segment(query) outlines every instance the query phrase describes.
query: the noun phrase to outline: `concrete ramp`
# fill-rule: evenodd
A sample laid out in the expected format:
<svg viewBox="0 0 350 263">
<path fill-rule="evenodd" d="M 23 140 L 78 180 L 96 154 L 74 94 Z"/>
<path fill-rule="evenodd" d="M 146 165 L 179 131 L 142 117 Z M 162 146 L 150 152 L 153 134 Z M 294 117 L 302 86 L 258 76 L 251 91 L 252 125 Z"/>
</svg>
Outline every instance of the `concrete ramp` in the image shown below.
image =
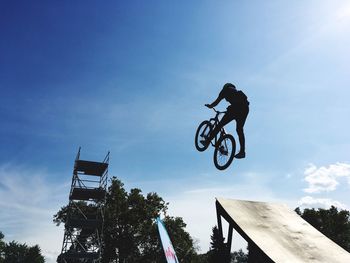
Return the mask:
<svg viewBox="0 0 350 263">
<path fill-rule="evenodd" d="M 217 198 L 216 204 L 219 230 L 222 235 L 222 227 L 221 218 L 223 217 L 229 224 L 229 231 L 226 245 L 227 251 L 230 251 L 232 240 L 232 230 L 233 228 L 249 243 L 249 262 L 262 262 L 291 263 L 307 262 L 313 263 L 317 262 L 332 263 L 350 263 L 350 254 L 317 230 L 304 220 L 294 211 L 282 204 L 278 204 Z"/>
</svg>

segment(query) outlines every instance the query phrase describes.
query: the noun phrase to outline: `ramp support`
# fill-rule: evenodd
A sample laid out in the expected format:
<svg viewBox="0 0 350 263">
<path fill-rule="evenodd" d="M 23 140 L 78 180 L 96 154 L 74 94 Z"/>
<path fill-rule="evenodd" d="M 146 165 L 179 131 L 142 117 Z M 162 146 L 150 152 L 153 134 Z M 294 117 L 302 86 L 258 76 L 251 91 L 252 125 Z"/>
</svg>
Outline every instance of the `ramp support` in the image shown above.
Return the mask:
<svg viewBox="0 0 350 263">
<path fill-rule="evenodd" d="M 232 219 L 218 201 L 216 201 L 216 207 L 218 227 L 221 240 L 224 240 L 222 224 L 222 217 L 227 223 L 228 221 L 229 227 L 227 237 L 227 242 L 222 241 L 223 243 L 221 247 L 223 248 L 222 255 L 225 260 L 223 263 L 230 263 L 230 256 L 232 243 L 233 231 L 234 228 L 248 243 L 248 248 L 249 252 L 248 257 L 248 263 L 273 263 L 273 261 L 253 242 L 244 232 Z"/>
<path fill-rule="evenodd" d="M 218 202 L 216 202 L 217 217 L 218 227 L 220 238 L 220 239 L 223 242 L 220 247 L 222 248 L 221 254 L 223 259 L 225 259 L 225 262 L 222 263 L 229 263 L 231 262 L 230 257 L 231 247 L 232 243 L 233 227 L 230 223 L 229 227 L 228 236 L 227 240 L 228 240 L 225 244 L 224 240 L 222 224 L 222 217 L 224 217 L 225 218 L 223 214 L 225 212 Z"/>
</svg>

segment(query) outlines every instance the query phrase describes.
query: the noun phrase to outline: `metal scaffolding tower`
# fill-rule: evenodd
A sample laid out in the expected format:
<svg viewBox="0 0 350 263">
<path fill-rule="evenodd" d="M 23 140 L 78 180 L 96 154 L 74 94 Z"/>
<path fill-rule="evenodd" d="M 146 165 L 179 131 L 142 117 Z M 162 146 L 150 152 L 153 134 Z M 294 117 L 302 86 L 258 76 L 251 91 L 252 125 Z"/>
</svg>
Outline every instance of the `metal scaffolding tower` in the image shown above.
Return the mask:
<svg viewBox="0 0 350 263">
<path fill-rule="evenodd" d="M 80 147 L 77 156 L 75 160 L 71 186 L 69 197 L 69 201 L 65 226 L 63 243 L 61 253 L 58 258 L 58 262 L 63 263 L 97 263 L 101 262 L 102 248 L 102 240 L 104 216 L 104 205 L 106 196 L 109 160 L 109 151 L 102 162 L 97 162 L 82 160 L 80 158 Z"/>
</svg>

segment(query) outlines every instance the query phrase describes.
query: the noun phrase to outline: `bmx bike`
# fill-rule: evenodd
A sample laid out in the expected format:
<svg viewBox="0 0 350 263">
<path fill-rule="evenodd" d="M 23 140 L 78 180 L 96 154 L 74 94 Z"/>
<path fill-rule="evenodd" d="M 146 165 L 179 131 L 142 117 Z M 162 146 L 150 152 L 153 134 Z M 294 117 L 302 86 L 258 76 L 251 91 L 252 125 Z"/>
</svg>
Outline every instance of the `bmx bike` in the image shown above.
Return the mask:
<svg viewBox="0 0 350 263">
<path fill-rule="evenodd" d="M 210 144 L 214 147 L 214 154 L 213 159 L 215 167 L 220 170 L 224 170 L 229 167 L 233 160 L 235 155 L 236 147 L 236 143 L 234 137 L 231 135 L 226 133 L 223 126 L 218 133 L 213 139 L 210 143 L 206 143 L 202 143 L 203 141 L 207 141 L 211 133 L 219 123 L 219 115 L 226 113 L 226 111 L 223 112 L 217 111 L 214 107 L 212 108 L 216 113 L 215 117 L 208 120 L 203 121 L 198 127 L 195 136 L 195 146 L 198 151 L 203 152 L 208 148 Z"/>
</svg>

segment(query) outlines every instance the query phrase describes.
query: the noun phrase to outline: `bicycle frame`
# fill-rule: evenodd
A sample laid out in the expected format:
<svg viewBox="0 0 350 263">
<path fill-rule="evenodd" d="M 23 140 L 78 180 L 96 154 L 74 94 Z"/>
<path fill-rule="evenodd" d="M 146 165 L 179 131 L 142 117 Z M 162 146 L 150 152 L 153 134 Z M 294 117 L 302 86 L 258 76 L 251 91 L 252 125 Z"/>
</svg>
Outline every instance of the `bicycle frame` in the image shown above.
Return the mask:
<svg viewBox="0 0 350 263">
<path fill-rule="evenodd" d="M 218 111 L 214 108 L 212 108 L 216 114 L 212 118 L 202 121 L 199 125 L 196 131 L 195 136 L 195 146 L 198 151 L 202 152 L 208 149 L 208 146 L 212 145 L 214 148 L 214 163 L 217 169 L 222 170 L 226 169 L 232 162 L 234 158 L 236 149 L 236 143 L 234 137 L 230 134 L 226 133 L 225 127 L 221 127 L 220 122 L 224 119 L 225 122 L 225 115 L 222 117 L 219 116 L 226 113 L 227 111 L 222 112 Z M 215 131 L 215 136 L 213 135 Z"/>
<path fill-rule="evenodd" d="M 225 112 L 227 111 L 221 112 L 217 110 L 213 107 L 212 109 L 214 110 L 216 114 L 214 118 L 210 118 L 209 121 L 213 126 L 213 131 L 218 124 L 219 122 L 219 115 L 227 113 Z M 214 140 L 214 144 L 213 141 L 210 142 L 213 147 L 216 145 L 219 139 L 218 138 L 220 138 L 226 134 L 224 127 L 222 127 L 219 132 L 215 137 Z M 218 137 L 218 136 L 220 132 L 220 136 Z"/>
</svg>

